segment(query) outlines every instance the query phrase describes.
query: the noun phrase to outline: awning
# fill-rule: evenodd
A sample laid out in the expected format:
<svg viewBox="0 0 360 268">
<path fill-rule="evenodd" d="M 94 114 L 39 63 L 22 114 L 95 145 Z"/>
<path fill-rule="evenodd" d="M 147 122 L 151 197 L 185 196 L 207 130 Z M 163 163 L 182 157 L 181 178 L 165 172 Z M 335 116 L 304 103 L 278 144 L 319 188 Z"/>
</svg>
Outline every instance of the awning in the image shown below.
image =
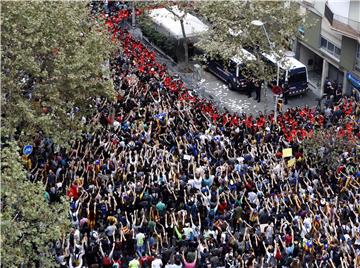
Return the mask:
<svg viewBox="0 0 360 268">
<path fill-rule="evenodd" d="M 172 6 L 170 11 L 166 8 L 160 8 L 151 10 L 149 14 L 152 21 L 156 24 L 162 27 L 167 32 L 177 39 L 183 38 L 183 35 L 180 21 L 178 16 L 182 17 L 185 13 L 176 6 Z M 209 27 L 196 17 L 189 13 L 187 13 L 183 19 L 184 21 L 184 29 L 187 37 L 196 37 L 205 32 L 208 31 Z M 172 14 L 175 13 L 176 15 Z"/>
<path fill-rule="evenodd" d="M 360 78 L 359 78 L 355 75 L 353 73 L 349 72 L 347 75 L 347 79 L 351 82 L 352 86 L 359 90 L 360 90 Z"/>
</svg>

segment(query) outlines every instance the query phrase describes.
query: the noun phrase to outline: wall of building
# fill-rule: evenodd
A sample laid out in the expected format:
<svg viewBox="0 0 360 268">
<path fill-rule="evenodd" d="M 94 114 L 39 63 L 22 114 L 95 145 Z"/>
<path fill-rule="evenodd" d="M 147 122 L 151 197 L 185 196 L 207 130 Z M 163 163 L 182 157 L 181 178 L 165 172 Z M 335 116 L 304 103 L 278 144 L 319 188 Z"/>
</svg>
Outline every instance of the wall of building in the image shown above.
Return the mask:
<svg viewBox="0 0 360 268">
<path fill-rule="evenodd" d="M 324 17 L 322 20 L 321 27 L 321 35 L 326 39 L 334 44 L 340 48 L 341 48 L 342 39 L 342 35 L 335 32 L 330 28 L 330 24 L 328 20 Z"/>
<path fill-rule="evenodd" d="M 340 65 L 344 67 L 344 68 L 348 70 L 352 70 L 354 68 L 355 62 L 355 58 L 357 47 L 357 41 L 353 39 L 343 36 L 342 41 L 342 49 L 340 61 Z"/>
<path fill-rule="evenodd" d="M 304 41 L 309 45 L 314 48 L 319 48 L 320 42 L 320 37 L 322 20 L 321 17 L 310 11 L 309 10 L 306 14 L 306 20 L 307 24 L 304 30 Z"/>
<path fill-rule="evenodd" d="M 324 0 L 315 0 L 314 3 L 314 8 L 319 12 L 321 13 L 319 14 L 324 14 L 325 6 L 326 1 Z"/>
<path fill-rule="evenodd" d="M 303 64 L 307 66 L 308 71 L 312 71 L 314 70 L 315 56 L 313 52 L 312 52 L 304 46 L 299 46 L 300 51 L 299 52 L 299 61 L 303 63 Z"/>
<path fill-rule="evenodd" d="M 328 5 L 332 12 L 337 15 L 341 16 L 342 17 L 337 17 L 337 21 L 338 20 L 344 23 L 347 23 L 346 17 L 347 19 L 349 15 L 350 1 L 351 0 L 328 0 Z"/>
<path fill-rule="evenodd" d="M 354 69 L 356 52 L 358 41 L 347 37 L 333 30 L 329 22 L 324 16 L 326 0 L 304 0 L 309 2 L 306 7 L 307 11 L 307 21 L 309 18 L 312 22 L 310 27 L 305 27 L 304 36 L 299 42 L 295 50 L 298 59 L 307 66 L 310 73 L 315 74 L 314 78 L 321 77 L 321 82 L 315 86 L 319 92 L 314 92 L 321 96 L 324 82 L 326 77 L 332 80 L 336 80 L 340 83 L 343 83 L 343 93 L 348 93 L 351 88 L 350 84 L 347 80 L 346 75 L 350 72 L 357 74 L 358 72 Z M 348 24 L 347 17 L 350 20 L 360 22 L 360 17 L 359 13 L 360 7 L 360 0 L 327 0 L 328 6 L 335 15 L 336 20 L 344 19 L 343 23 Z M 331 54 L 327 51 L 320 48 L 320 38 L 321 36 L 341 49 L 340 59 Z M 309 65 L 312 60 L 313 64 Z"/>
<path fill-rule="evenodd" d="M 329 79 L 333 81 L 337 81 L 339 83 L 343 83 L 344 74 L 345 73 L 341 71 L 335 66 L 330 63 L 329 62 L 328 77 Z"/>
<path fill-rule="evenodd" d="M 352 0 L 350 1 L 349 14 L 349 19 L 359 22 L 360 22 L 360 1 L 358 0 Z"/>
</svg>

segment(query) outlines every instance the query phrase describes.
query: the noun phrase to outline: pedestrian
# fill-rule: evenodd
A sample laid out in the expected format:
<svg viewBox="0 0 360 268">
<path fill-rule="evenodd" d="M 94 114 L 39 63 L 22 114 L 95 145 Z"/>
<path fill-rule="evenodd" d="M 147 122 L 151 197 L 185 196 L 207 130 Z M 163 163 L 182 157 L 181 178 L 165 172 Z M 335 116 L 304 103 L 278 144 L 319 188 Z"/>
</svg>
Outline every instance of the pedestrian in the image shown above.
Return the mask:
<svg viewBox="0 0 360 268">
<path fill-rule="evenodd" d="M 289 94 L 290 92 L 288 83 L 285 83 L 283 86 L 283 92 L 284 104 L 286 105 L 288 104 L 288 100 Z"/>
<path fill-rule="evenodd" d="M 248 98 L 251 98 L 253 89 L 254 87 L 253 79 L 248 79 L 246 83 L 246 90 Z"/>
<path fill-rule="evenodd" d="M 336 88 L 335 93 L 335 97 L 334 99 L 335 103 L 338 103 L 340 100 L 342 96 L 342 92 L 343 88 L 342 89 L 342 85 L 340 82 Z"/>
<path fill-rule="evenodd" d="M 257 100 L 258 104 L 260 102 L 261 96 L 261 83 L 257 78 L 254 82 L 254 86 L 256 95 L 255 100 Z"/>
<path fill-rule="evenodd" d="M 324 93 L 328 92 L 327 91 L 328 86 L 330 81 L 328 77 L 326 77 L 324 82 L 323 89 Z"/>
</svg>

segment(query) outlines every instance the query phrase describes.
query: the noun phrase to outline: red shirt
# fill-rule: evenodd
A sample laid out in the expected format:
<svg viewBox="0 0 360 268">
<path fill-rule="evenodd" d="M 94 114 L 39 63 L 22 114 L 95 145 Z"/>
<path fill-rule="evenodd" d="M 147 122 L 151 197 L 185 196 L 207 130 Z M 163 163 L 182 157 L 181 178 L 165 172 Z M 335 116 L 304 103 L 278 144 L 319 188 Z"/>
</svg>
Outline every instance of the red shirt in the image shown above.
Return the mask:
<svg viewBox="0 0 360 268">
<path fill-rule="evenodd" d="M 145 264 L 150 265 L 151 263 L 154 259 L 152 256 L 142 256 L 140 259 L 140 263 L 143 268 Z"/>
<path fill-rule="evenodd" d="M 218 205 L 218 209 L 221 214 L 225 214 L 224 213 L 227 207 L 227 202 L 225 201 L 223 202 L 222 202 Z"/>
</svg>

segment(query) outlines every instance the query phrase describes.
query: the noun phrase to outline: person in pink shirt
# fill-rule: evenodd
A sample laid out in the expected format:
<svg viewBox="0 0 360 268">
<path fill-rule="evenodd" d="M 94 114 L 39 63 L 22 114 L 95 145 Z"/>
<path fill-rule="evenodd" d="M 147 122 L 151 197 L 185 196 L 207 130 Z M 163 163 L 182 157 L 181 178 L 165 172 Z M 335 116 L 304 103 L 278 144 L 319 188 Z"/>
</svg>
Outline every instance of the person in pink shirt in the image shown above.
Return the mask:
<svg viewBox="0 0 360 268">
<path fill-rule="evenodd" d="M 196 267 L 197 257 L 198 254 L 196 250 L 195 255 L 195 260 L 194 258 L 193 262 L 187 262 L 187 260 L 186 260 L 184 252 L 183 251 L 182 255 L 184 266 L 184 268 L 194 268 Z"/>
</svg>

